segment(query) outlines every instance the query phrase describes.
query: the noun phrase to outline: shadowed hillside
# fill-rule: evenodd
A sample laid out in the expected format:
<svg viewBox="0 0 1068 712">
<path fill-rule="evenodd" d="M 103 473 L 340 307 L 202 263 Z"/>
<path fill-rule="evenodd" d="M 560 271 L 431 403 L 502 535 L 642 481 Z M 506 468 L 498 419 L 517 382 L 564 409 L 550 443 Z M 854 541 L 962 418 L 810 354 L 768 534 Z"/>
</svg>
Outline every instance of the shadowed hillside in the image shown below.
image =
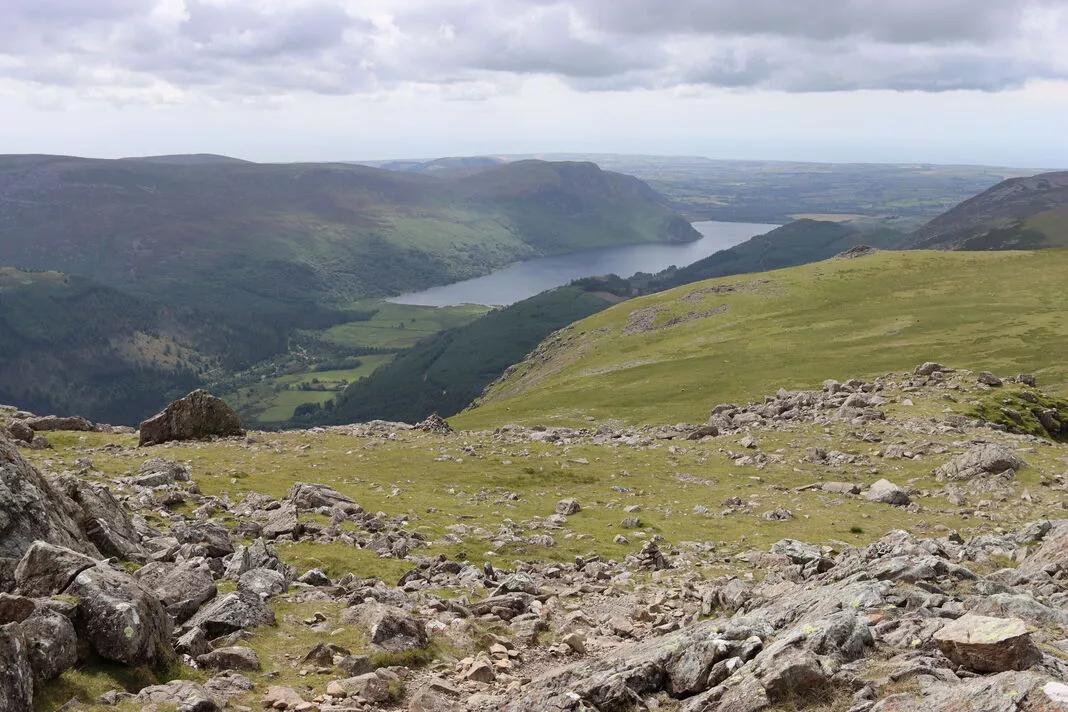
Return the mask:
<svg viewBox="0 0 1068 712">
<path fill-rule="evenodd" d="M 1036 249 L 1068 245 L 1068 172 L 1057 172 L 1007 180 L 972 198 L 933 220 L 909 236 L 906 246 L 921 249 L 1001 250 L 1008 249 Z"/>
</svg>

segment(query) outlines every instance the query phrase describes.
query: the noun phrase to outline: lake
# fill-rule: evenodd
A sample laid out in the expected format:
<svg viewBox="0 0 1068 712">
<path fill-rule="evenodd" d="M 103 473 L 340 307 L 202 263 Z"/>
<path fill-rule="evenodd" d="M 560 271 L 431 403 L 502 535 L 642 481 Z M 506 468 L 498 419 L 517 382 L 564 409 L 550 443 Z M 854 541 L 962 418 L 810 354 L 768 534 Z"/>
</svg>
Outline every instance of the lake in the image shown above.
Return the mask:
<svg viewBox="0 0 1068 712">
<path fill-rule="evenodd" d="M 387 301 L 402 304 L 437 306 L 459 305 L 468 303 L 496 306 L 508 305 L 579 278 L 611 274 L 627 277 L 637 272 L 655 273 L 672 265 L 682 267 L 776 228 L 779 225 L 707 221 L 692 223 L 704 237 L 691 243 L 675 244 L 651 243 L 588 250 L 557 256 L 537 258 L 513 264 L 484 276 L 394 297 Z"/>
</svg>

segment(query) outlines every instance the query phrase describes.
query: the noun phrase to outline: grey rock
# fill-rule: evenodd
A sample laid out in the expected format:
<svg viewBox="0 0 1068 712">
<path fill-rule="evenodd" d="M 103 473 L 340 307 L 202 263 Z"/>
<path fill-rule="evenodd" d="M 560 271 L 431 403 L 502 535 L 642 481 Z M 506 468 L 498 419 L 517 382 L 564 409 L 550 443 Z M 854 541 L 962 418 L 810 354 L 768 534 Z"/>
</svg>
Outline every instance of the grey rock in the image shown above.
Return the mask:
<svg viewBox="0 0 1068 712">
<path fill-rule="evenodd" d="M 981 371 L 977 377 L 977 381 L 982 384 L 995 387 L 1002 385 L 1002 380 L 989 371 Z"/>
<path fill-rule="evenodd" d="M 391 696 L 390 689 L 387 681 L 374 673 L 368 673 L 350 678 L 339 680 L 338 685 L 348 693 L 350 697 L 358 696 L 374 704 L 382 703 L 388 701 Z"/>
<path fill-rule="evenodd" d="M 94 430 L 93 424 L 88 420 L 80 416 L 60 417 L 51 415 L 47 416 L 30 418 L 23 421 L 25 425 L 29 427 L 36 432 L 61 431 L 75 431 L 86 432 Z"/>
<path fill-rule="evenodd" d="M 78 552 L 42 541 L 33 542 L 15 569 L 15 589 L 21 594 L 32 597 L 45 597 L 57 594 L 65 590 L 80 572 L 92 567 L 98 563 L 97 559 Z"/>
<path fill-rule="evenodd" d="M 281 572 L 289 581 L 296 577 L 296 570 L 281 560 L 273 546 L 269 545 L 261 537 L 247 547 L 239 547 L 229 562 L 224 574 L 224 578 L 237 581 L 244 572 L 257 568 L 265 568 Z"/>
<path fill-rule="evenodd" d="M 7 712 L 32 712 L 34 683 L 32 670 L 29 663 L 27 644 L 20 623 L 8 623 L 0 627 L 0 710 Z"/>
<path fill-rule="evenodd" d="M 288 583 L 282 573 L 268 569 L 258 568 L 247 571 L 238 579 L 238 589 L 256 594 L 262 598 L 269 598 L 288 591 Z"/>
<path fill-rule="evenodd" d="M 915 375 L 928 376 L 935 372 L 946 371 L 952 371 L 941 364 L 936 362 L 926 362 L 919 366 L 914 371 Z"/>
<path fill-rule="evenodd" d="M 329 577 L 325 573 L 318 569 L 311 569 L 297 578 L 298 582 L 311 586 L 327 586 L 331 584 Z"/>
<path fill-rule="evenodd" d="M 885 479 L 881 479 L 876 482 L 866 491 L 864 495 L 867 500 L 874 502 L 879 502 L 897 506 L 904 506 L 909 504 L 911 500 L 908 494 L 904 489 Z"/>
<path fill-rule="evenodd" d="M 36 609 L 36 605 L 33 599 L 22 596 L 5 593 L 0 593 L 0 625 L 13 622 L 22 622 L 32 614 Z"/>
<path fill-rule="evenodd" d="M 1014 671 L 983 677 L 978 677 L 951 684 L 934 684 L 924 687 L 922 694 L 896 694 L 881 700 L 872 708 L 870 712 L 915 712 L 920 709 L 926 712 L 1014 712 L 1026 710 L 1036 712 L 1045 709 L 1053 712 L 1059 708 L 1051 705 L 1043 705 L 1045 694 L 1042 689 L 1049 682 L 1047 677 L 1025 672 Z"/>
<path fill-rule="evenodd" d="M 204 654 L 208 653 L 212 650 L 211 645 L 203 629 L 199 627 L 193 627 L 179 637 L 175 644 L 175 651 L 182 655 L 187 655 L 194 659 Z"/>
<path fill-rule="evenodd" d="M 44 541 L 99 558 L 100 553 L 86 538 L 75 520 L 80 511 L 75 503 L 52 487 L 32 464 L 24 458 L 12 440 L 0 438 L 0 557 L 21 558 L 35 541 Z"/>
<path fill-rule="evenodd" d="M 948 624 L 935 634 L 934 641 L 946 657 L 972 671 L 983 673 L 1029 669 L 1041 659 L 1041 655 L 1031 640 L 1029 627 L 1021 620 L 998 618 L 969 614 Z"/>
<path fill-rule="evenodd" d="M 333 488 L 326 485 L 314 483 L 295 482 L 290 489 L 287 498 L 300 510 L 311 510 L 323 507 L 332 508 L 337 505 L 344 507 L 356 505 L 355 501 Z"/>
<path fill-rule="evenodd" d="M 184 544 L 195 544 L 202 547 L 206 556 L 215 558 L 224 557 L 235 552 L 229 530 L 219 522 L 208 521 L 184 525 L 178 525 L 172 528 L 172 535 Z"/>
<path fill-rule="evenodd" d="M 1068 570 L 1068 520 L 1055 520 L 1042 541 L 1038 549 L 1026 559 L 1016 570 L 1017 575 L 1027 577 L 1043 574 L 1056 575 Z"/>
<path fill-rule="evenodd" d="M 182 623 L 195 614 L 203 604 L 215 597 L 217 590 L 210 568 L 204 559 L 192 559 L 173 564 L 161 562 L 151 562 L 137 571 L 134 576 L 142 585 L 151 590 L 161 600 L 167 611 L 178 623 Z"/>
<path fill-rule="evenodd" d="M 364 655 L 346 655 L 338 662 L 338 667 L 345 674 L 350 677 L 354 677 L 368 673 L 373 671 L 374 667 L 369 657 Z"/>
<path fill-rule="evenodd" d="M 242 695 L 253 689 L 255 685 L 249 678 L 234 671 L 224 671 L 205 682 L 203 686 L 205 690 L 213 699 L 223 701 Z"/>
<path fill-rule="evenodd" d="M 86 639 L 101 658 L 133 665 L 151 664 L 168 661 L 172 657 L 170 641 L 173 624 L 162 603 L 155 595 L 140 586 L 130 575 L 111 568 L 103 563 L 80 572 L 65 592 L 78 598 L 77 626 L 80 637 Z"/>
<path fill-rule="evenodd" d="M 1017 470 L 1026 464 L 1021 458 L 1002 446 L 988 443 L 975 446 L 953 460 L 938 468 L 934 472 L 938 480 L 956 481 L 969 480 L 986 473 L 993 474 L 999 474 L 1007 470 Z"/>
<path fill-rule="evenodd" d="M 186 630 L 195 627 L 201 627 L 209 638 L 213 639 L 227 634 L 261 625 L 273 625 L 275 621 L 274 613 L 270 610 L 259 596 L 250 592 L 241 590 L 216 598 L 198 611 L 185 625 Z"/>
<path fill-rule="evenodd" d="M 137 701 L 147 704 L 151 703 L 175 705 L 180 712 L 219 712 L 220 708 L 217 703 L 203 687 L 196 683 L 186 680 L 176 680 L 160 685 L 156 685 L 143 688 L 137 695 Z"/>
<path fill-rule="evenodd" d="M 395 653 L 424 648 L 429 643 L 424 622 L 399 608 L 376 603 L 360 605 L 357 612 L 360 622 L 367 627 L 370 634 L 371 642 L 383 650 Z"/>
<path fill-rule="evenodd" d="M 561 515 L 568 516 L 575 514 L 581 511 L 581 506 L 578 500 L 574 498 L 567 498 L 559 501 L 556 506 L 556 512 Z"/>
<path fill-rule="evenodd" d="M 231 646 L 218 648 L 196 658 L 197 664 L 203 667 L 218 669 L 255 671 L 261 669 L 260 661 L 257 653 L 250 648 L 241 646 Z"/>
<path fill-rule="evenodd" d="M 175 441 L 207 439 L 213 437 L 241 436 L 245 434 L 237 414 L 226 402 L 202 390 L 196 390 L 184 397 L 171 403 L 161 412 L 140 424 L 139 433 L 139 444 L 143 446 Z"/>
<path fill-rule="evenodd" d="M 21 624 L 27 644 L 27 654 L 35 681 L 39 684 L 54 679 L 78 662 L 78 644 L 76 632 L 73 623 L 65 616 L 46 608 L 41 608 Z"/>
<path fill-rule="evenodd" d="M 103 555 L 133 561 L 145 561 L 145 552 L 127 511 L 105 486 L 84 481 L 75 477 L 67 476 L 55 479 L 54 486 L 78 505 L 76 520 L 84 534 Z"/>
<path fill-rule="evenodd" d="M 7 427 L 11 436 L 17 440 L 28 444 L 34 439 L 34 430 L 24 421 L 12 421 Z"/>
<path fill-rule="evenodd" d="M 283 503 L 281 507 L 269 512 L 263 527 L 263 537 L 269 540 L 285 535 L 298 535 L 300 530 L 297 509 L 293 503 Z"/>
</svg>

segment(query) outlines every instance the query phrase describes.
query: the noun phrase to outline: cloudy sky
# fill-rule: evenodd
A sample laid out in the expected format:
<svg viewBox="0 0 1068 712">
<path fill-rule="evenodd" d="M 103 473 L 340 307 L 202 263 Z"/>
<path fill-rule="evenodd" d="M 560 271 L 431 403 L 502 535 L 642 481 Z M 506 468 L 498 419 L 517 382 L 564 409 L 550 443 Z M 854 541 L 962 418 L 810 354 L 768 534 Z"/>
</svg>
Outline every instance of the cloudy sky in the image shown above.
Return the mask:
<svg viewBox="0 0 1068 712">
<path fill-rule="evenodd" d="M 319 160 L 572 151 L 703 155 L 724 158 L 988 163 L 1032 167 L 1068 167 L 1068 0 L 0 0 L 0 153 L 42 152 L 109 157 L 160 153 L 217 152 L 255 160 Z"/>
</svg>

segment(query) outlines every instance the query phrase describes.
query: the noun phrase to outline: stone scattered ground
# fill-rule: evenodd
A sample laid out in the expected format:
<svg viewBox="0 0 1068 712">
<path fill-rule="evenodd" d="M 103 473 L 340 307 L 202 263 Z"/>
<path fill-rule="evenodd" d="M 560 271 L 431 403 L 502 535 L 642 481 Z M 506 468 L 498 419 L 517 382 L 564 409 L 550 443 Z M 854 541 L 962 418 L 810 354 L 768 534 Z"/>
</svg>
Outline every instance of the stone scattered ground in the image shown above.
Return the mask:
<svg viewBox="0 0 1068 712">
<path fill-rule="evenodd" d="M 624 429 L 593 421 L 586 430 L 506 426 L 491 432 L 451 432 L 444 420 L 429 419 L 418 427 L 378 422 L 137 448 L 137 434 L 73 419 L 41 419 L 6 407 L 0 419 L 0 496 L 0 710 L 38 709 L 209 712 L 214 709 L 367 710 L 631 710 L 739 711 L 1068 710 L 1068 446 L 1068 413 L 1024 375 L 1007 378 L 926 364 L 907 374 L 889 374 L 872 382 L 828 381 L 817 391 L 778 392 L 753 403 L 716 405 L 706 423 Z"/>
</svg>

